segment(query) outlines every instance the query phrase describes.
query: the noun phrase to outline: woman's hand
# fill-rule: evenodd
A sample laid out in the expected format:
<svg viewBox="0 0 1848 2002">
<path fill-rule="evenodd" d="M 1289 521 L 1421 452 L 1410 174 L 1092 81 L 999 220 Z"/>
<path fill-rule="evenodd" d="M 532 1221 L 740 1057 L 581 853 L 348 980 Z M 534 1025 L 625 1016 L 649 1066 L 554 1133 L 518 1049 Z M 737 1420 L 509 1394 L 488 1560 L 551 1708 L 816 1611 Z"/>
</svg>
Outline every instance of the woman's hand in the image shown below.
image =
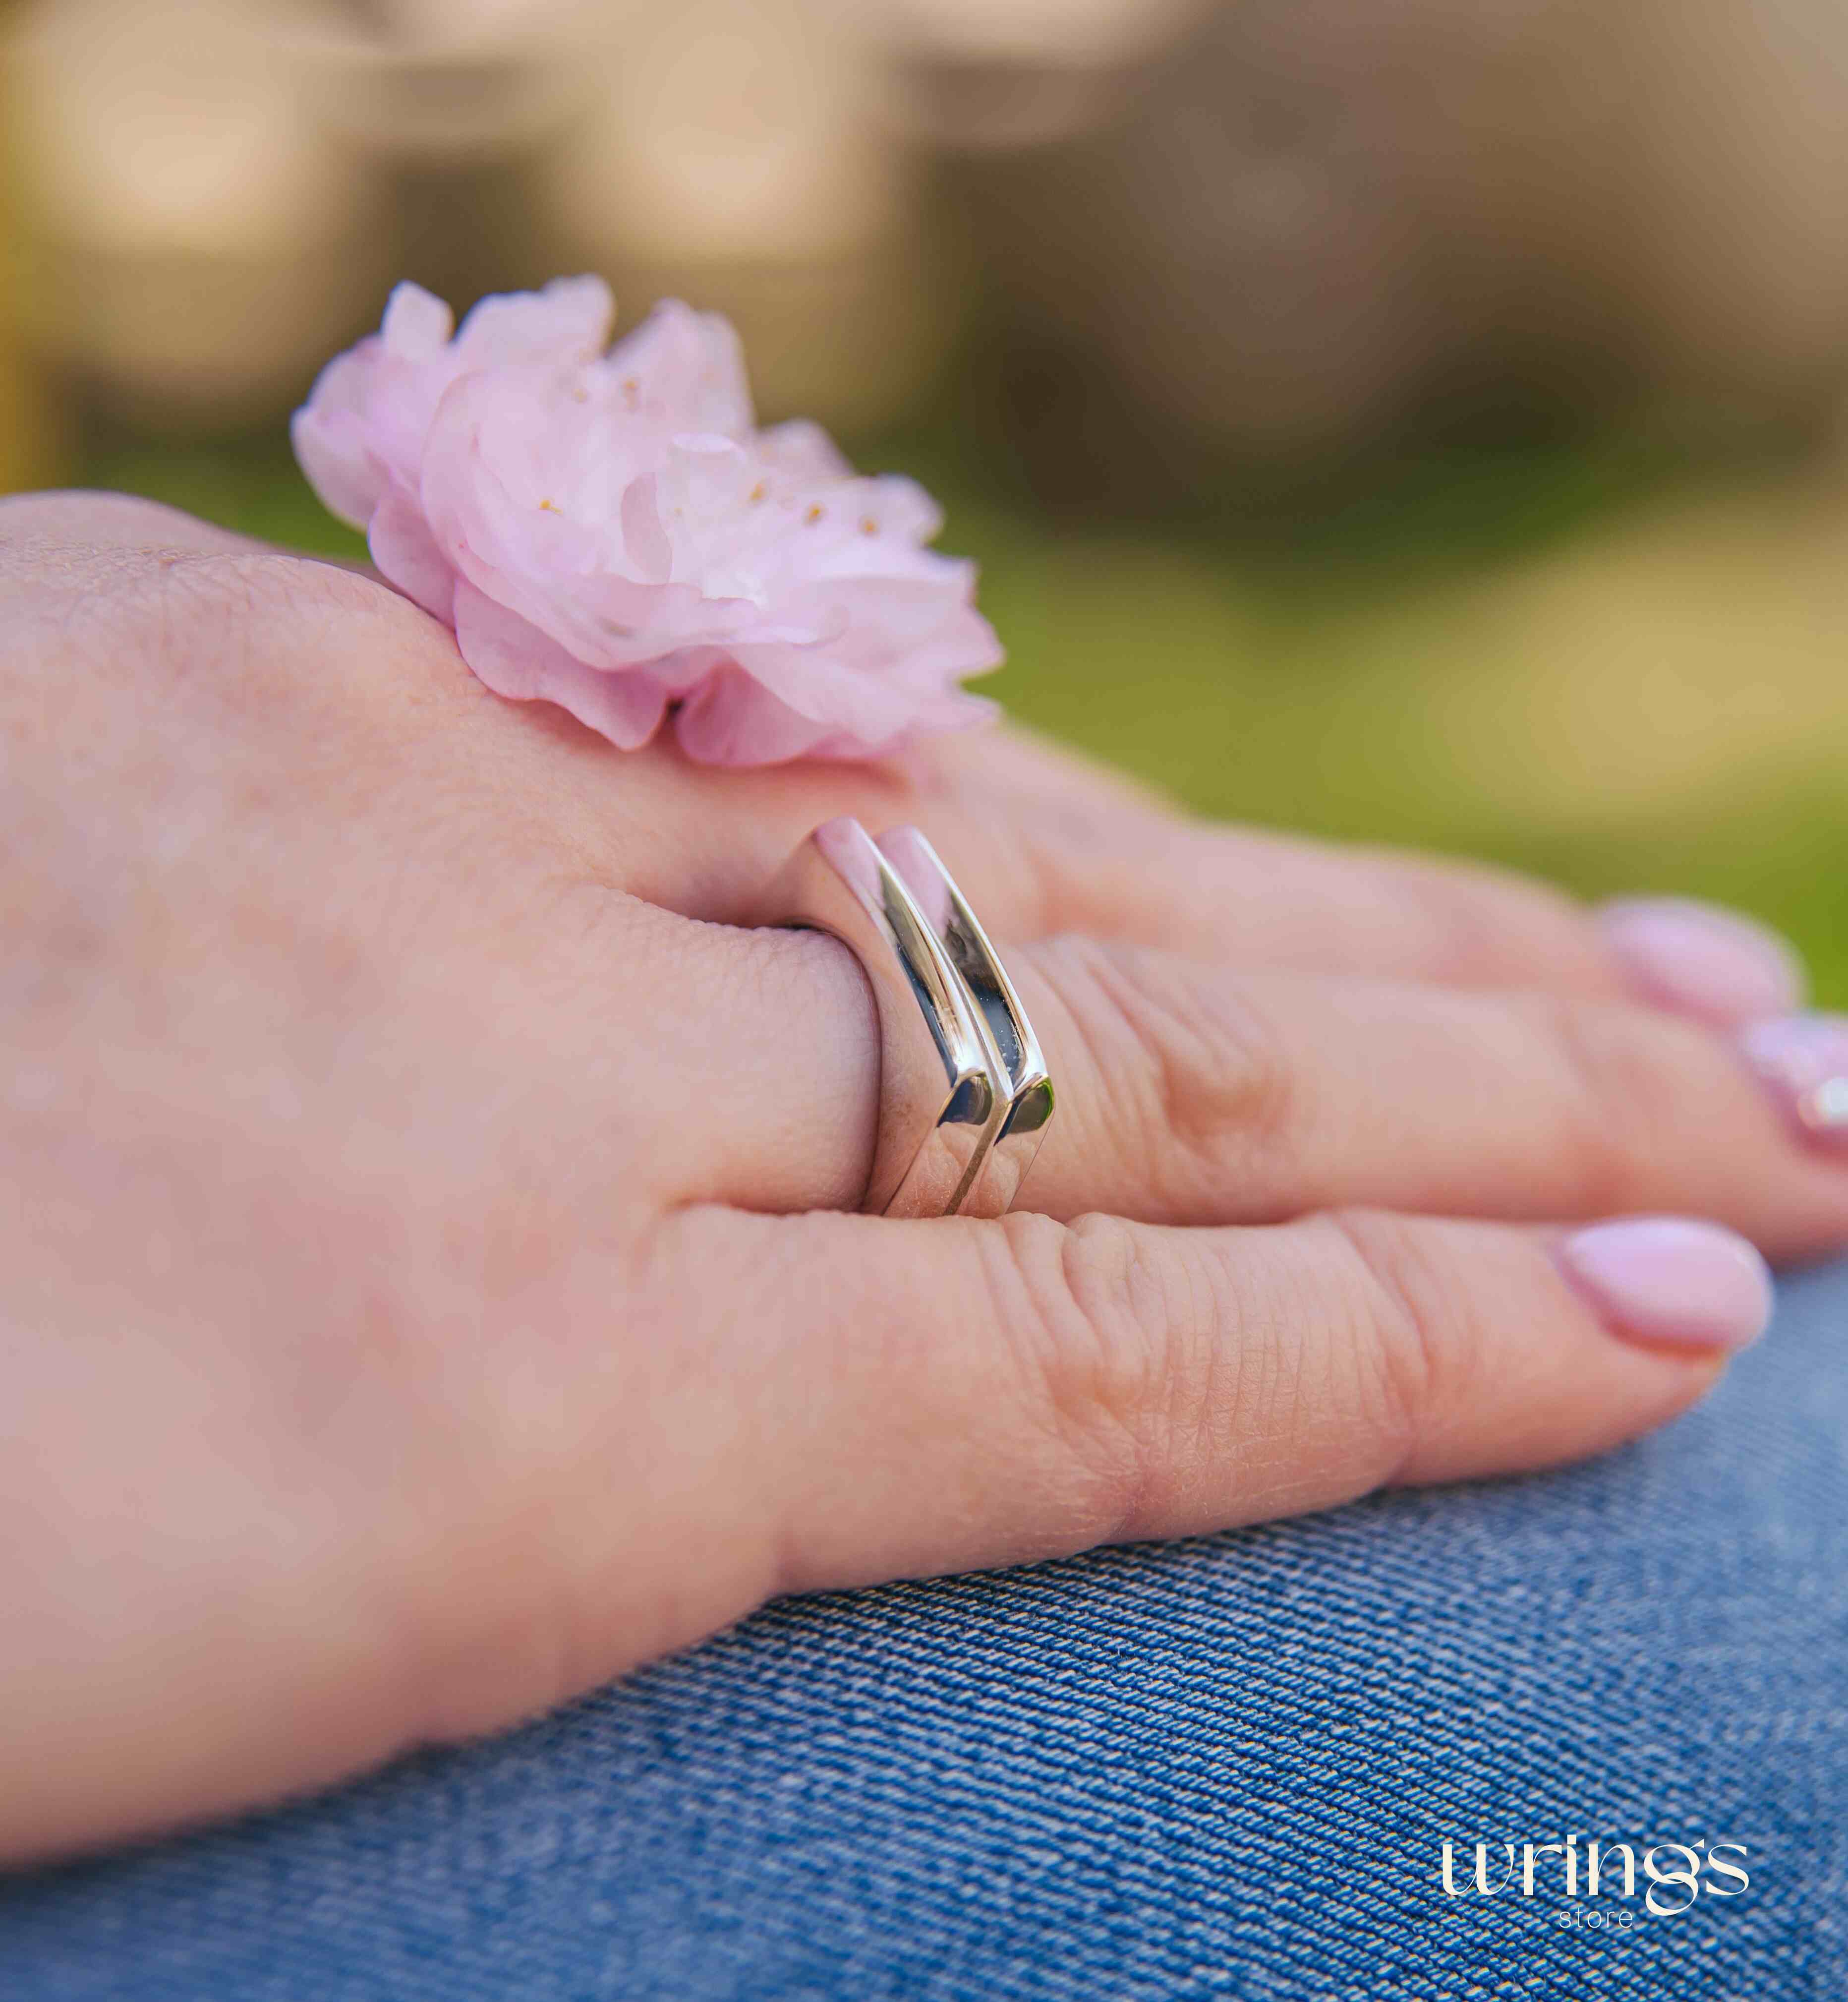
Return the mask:
<svg viewBox="0 0 1848 2002">
<path fill-rule="evenodd" d="M 1602 926 L 1550 891 L 1483 870 L 1198 827 L 1073 760 L 1002 734 L 946 741 L 899 767 L 713 772 L 664 751 L 619 755 L 553 709 L 504 703 L 471 679 L 442 629 L 375 584 L 128 500 L 63 496 L 0 505 L 0 891 L 7 912 L 0 1053 L 0 1848 L 41 1854 L 326 1781 L 414 1743 L 489 1730 L 699 1638 L 776 1594 L 1014 1561 L 1327 1506 L 1379 1486 L 1536 1467 L 1608 1446 L 1683 1409 L 1763 1320 L 1763 1271 L 1745 1243 L 1698 1225 L 1570 1234 L 1560 1226 L 1638 1211 L 1717 1219 L 1778 1255 L 1817 1253 L 1848 1236 L 1848 1175 L 1800 1137 L 1732 1045 L 1728 1024 L 1792 1006 L 1791 978 L 1753 933 L 1644 908 Z M 1057 1078 L 1060 1107 L 1020 1216 L 900 1223 L 853 1215 L 870 1163 L 879 1080 L 872 1002 L 852 956 L 824 935 L 766 930 L 765 885 L 811 825 L 836 813 L 924 826 L 1003 948 Z"/>
</svg>

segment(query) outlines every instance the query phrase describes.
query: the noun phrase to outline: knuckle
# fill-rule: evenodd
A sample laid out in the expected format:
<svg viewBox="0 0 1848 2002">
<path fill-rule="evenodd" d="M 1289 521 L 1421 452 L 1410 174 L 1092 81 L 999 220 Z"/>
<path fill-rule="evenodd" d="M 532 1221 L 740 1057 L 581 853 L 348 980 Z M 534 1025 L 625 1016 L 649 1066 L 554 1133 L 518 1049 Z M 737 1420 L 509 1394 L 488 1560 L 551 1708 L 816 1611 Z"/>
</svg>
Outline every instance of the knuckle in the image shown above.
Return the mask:
<svg viewBox="0 0 1848 2002">
<path fill-rule="evenodd" d="M 1608 984 L 1608 973 L 1581 907 L 1567 892 L 1493 865 L 1459 860 L 1400 864 L 1400 890 L 1427 943 L 1421 957 L 1433 978 L 1457 985 L 1496 985 L 1536 964 L 1545 964 L 1553 978 L 1596 985 Z"/>
<path fill-rule="evenodd" d="M 214 533 L 195 520 L 166 506 L 128 494 L 61 490 L 0 497 L 0 574 L 54 581 L 88 558 L 112 551 L 130 556 L 198 541 Z"/>
<path fill-rule="evenodd" d="M 1180 1265 L 1151 1257 L 1145 1232 L 1118 1218 L 1088 1215 L 1069 1225 L 1026 1214 L 1003 1219 L 992 1241 L 1004 1248 L 1006 1303 L 1000 1323 L 1018 1331 L 1024 1400 L 1053 1453 L 1056 1477 L 1071 1488 L 1072 1508 L 1090 1541 L 1119 1539 L 1150 1518 L 1165 1475 L 1175 1466 L 1183 1433 L 1201 1394 L 1202 1364 L 1219 1353 L 1218 1306 L 1208 1287 L 1189 1287 Z"/>
<path fill-rule="evenodd" d="M 443 687 L 445 678 L 380 671 L 420 649 L 448 648 L 447 638 L 424 613 L 375 580 L 334 566 L 274 550 L 111 552 L 108 588 L 89 601 L 141 675 L 152 669 L 171 693 L 194 698 L 227 715 L 249 715 L 275 734 L 281 724 L 333 720 L 349 735 L 357 718 L 378 719 L 404 706 L 407 695 Z"/>
<path fill-rule="evenodd" d="M 1525 1003 L 1535 1014 L 1542 1046 L 1550 1052 L 1560 1083 L 1558 1144 L 1568 1163 L 1567 1177 L 1576 1214 L 1594 1216 L 1620 1212 L 1645 1201 L 1648 1166 L 1672 1150 L 1669 1135 L 1685 1117 L 1689 1069 L 1673 1060 L 1672 1048 L 1679 1038 L 1698 1040 L 1699 1032 L 1620 1004 L 1536 996 Z"/>
<path fill-rule="evenodd" d="M 1389 1483 L 1470 1404 L 1489 1363 L 1491 1335 L 1438 1256 L 1431 1239 L 1409 1220 L 1384 1211 L 1346 1210 L 1329 1212 L 1324 1220 L 1351 1256 L 1357 1337 L 1344 1345 L 1346 1363 L 1353 1373 L 1344 1402 L 1364 1437 L 1374 1443 L 1378 1483 Z"/>
<path fill-rule="evenodd" d="M 375 578 L 340 565 L 251 543 L 171 508 L 122 494 L 69 493 L 0 498 L 0 589 L 7 597 L 6 638 L 15 642 L 13 660 L 61 664 L 78 650 L 91 677 L 130 682 L 139 691 L 154 678 L 163 691 L 213 692 L 224 702 L 366 704 L 434 699 L 472 688 L 466 675 L 410 676 L 379 673 L 379 663 L 423 650 L 457 664 L 453 647 L 441 626 Z"/>
<path fill-rule="evenodd" d="M 430 623 L 414 608 L 374 581 L 335 567 L 276 552 L 254 551 L 207 555 L 169 567 L 166 586 L 172 598 L 190 616 L 190 639 L 202 623 L 220 636 L 223 662 L 252 677 L 266 701 L 284 692 L 298 702 L 319 702 L 333 695 L 344 709 L 356 698 L 369 695 L 375 701 L 392 678 L 377 671 L 382 654 L 403 644 L 406 633 Z M 312 658 L 314 672 L 302 672 L 305 658 Z"/>
<path fill-rule="evenodd" d="M 1232 1170 L 1264 1160 L 1274 1179 L 1280 1153 L 1298 1125 L 1298 1082 L 1275 1028 L 1235 976 L 1212 975 L 1156 950 L 1068 936 L 1042 948 L 1039 962 L 1069 1027 L 1082 1086 L 1073 1101 L 1088 1108 L 1086 1142 L 1107 1140 L 1128 1184 L 1160 1212 L 1186 1214 L 1198 1205 L 1201 1191 L 1222 1189 Z"/>
<path fill-rule="evenodd" d="M 140 660 L 158 671 L 170 689 L 185 689 L 230 706 L 272 705 L 282 691 L 277 669 L 285 650 L 273 616 L 284 608 L 269 575 L 255 569 L 250 559 L 186 554 L 150 556 L 110 608 L 125 624 Z"/>
<path fill-rule="evenodd" d="M 154 687 L 166 697 L 210 692 L 215 701 L 272 703 L 285 682 L 281 669 L 291 667 L 287 685 L 309 688 L 324 677 L 302 675 L 295 666 L 300 635 L 324 640 L 320 620 L 353 588 L 385 595 L 361 578 L 281 553 L 99 542 L 58 546 L 33 566 L 26 591 L 27 616 L 21 623 L 36 655 L 55 665 L 79 659 L 86 681 L 130 682 L 138 692 Z M 345 649 L 325 650 L 337 662 Z"/>
</svg>

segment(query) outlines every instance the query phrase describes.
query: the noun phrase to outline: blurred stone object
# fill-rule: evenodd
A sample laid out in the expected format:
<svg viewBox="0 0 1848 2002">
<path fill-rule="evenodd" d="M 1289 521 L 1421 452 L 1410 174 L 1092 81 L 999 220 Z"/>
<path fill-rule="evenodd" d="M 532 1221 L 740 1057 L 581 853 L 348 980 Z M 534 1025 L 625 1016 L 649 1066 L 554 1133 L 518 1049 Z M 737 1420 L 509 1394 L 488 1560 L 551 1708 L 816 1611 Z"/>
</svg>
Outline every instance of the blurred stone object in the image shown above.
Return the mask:
<svg viewBox="0 0 1848 2002">
<path fill-rule="evenodd" d="M 309 114 L 259 9 L 232 0 L 41 0 L 16 16 L 9 29 L 24 221 L 34 247 L 34 281 L 23 304 L 35 343 L 140 418 L 160 424 L 234 421 L 270 406 L 281 382 L 298 381 L 376 294 L 380 277 L 365 256 L 371 214 L 362 175 Z"/>
<path fill-rule="evenodd" d="M 605 56 L 611 0 L 277 0 L 269 10 L 272 33 L 316 117 L 361 158 L 391 218 L 392 277 L 410 276 L 462 309 L 482 291 L 531 288 L 554 274 L 544 231 L 535 225 L 534 176 L 570 123 L 595 97 Z"/>
<path fill-rule="evenodd" d="M 483 291 L 534 285 L 559 270 L 598 269 L 614 279 L 627 323 L 665 294 L 730 312 L 741 328 L 765 413 L 805 411 L 849 432 L 891 419 L 940 361 L 967 279 L 932 230 L 918 166 L 877 106 L 885 70 L 848 0 L 699 0 L 668 10 L 641 0 L 35 0 L 16 31 L 30 218 L 47 274 L 33 302 L 39 339 L 138 417 L 183 425 L 265 416 L 300 396 L 316 364 L 372 319 L 392 279 L 410 274 L 463 308 Z"/>
<path fill-rule="evenodd" d="M 13 133 L 34 277 L 21 291 L 33 339 L 122 404 L 173 424 L 266 416 L 300 396 L 316 362 L 373 319 L 390 278 L 409 274 L 455 301 L 585 267 L 609 275 L 629 324 L 664 293 L 728 312 L 744 331 L 765 413 L 806 410 L 850 433 L 898 417 L 929 381 L 974 299 L 985 315 L 973 366 L 1040 468 L 1042 489 L 1072 507 L 1187 485 L 1226 452 L 1306 466 L 1421 412 L 1428 424 L 1511 396 L 1588 410 L 1661 395 L 1678 410 L 1809 415 L 1838 395 L 1848 331 L 1848 9 L 1830 0 L 33 0 L 0 19 L 18 94 Z"/>
<path fill-rule="evenodd" d="M 310 102 L 322 120 L 375 152 L 448 160 L 508 152 L 551 136 L 578 106 L 593 83 L 584 61 L 609 12 L 602 0 L 277 0 L 269 10 L 279 46 L 302 68 Z"/>
<path fill-rule="evenodd" d="M 462 305 L 483 289 L 534 286 L 556 271 L 593 269 L 612 280 L 626 324 L 666 295 L 727 312 L 741 329 L 762 406 L 772 415 L 800 410 L 849 432 L 892 417 L 941 357 L 964 274 L 945 267 L 920 194 L 918 168 L 878 110 L 885 72 L 848 0 L 696 0 L 667 9 L 645 0 L 291 0 L 277 28 L 323 117 L 375 163 L 397 218 L 403 271 Z"/>
<path fill-rule="evenodd" d="M 1008 150 L 1067 139 L 1102 122 L 1141 81 L 1145 68 L 1207 13 L 1212 0 L 883 0 L 873 14 L 900 82 L 895 100 L 909 126 L 933 143 L 960 151 Z"/>
<path fill-rule="evenodd" d="M 0 41 L 0 494 L 55 483 L 59 477 L 62 443 L 59 406 L 26 341 L 20 317 L 33 283 L 30 261 L 19 214 L 16 82 L 8 46 Z"/>
<path fill-rule="evenodd" d="M 1848 10 L 1828 0 L 1237 0 L 1138 63 L 1135 89 L 1116 93 L 1106 119 L 969 165 L 963 183 L 987 267 L 1013 300 L 1017 330 L 1072 357 L 1102 399 L 1123 403 L 1121 431 L 1252 452 L 1301 456 L 1380 429 L 1415 405 L 1473 403 L 1506 389 L 1590 409 L 1648 390 L 1766 413 L 1815 406 L 1848 352 Z"/>
<path fill-rule="evenodd" d="M 631 323 L 658 296 L 675 296 L 727 314 L 741 329 L 760 407 L 769 417 L 805 413 L 849 434 L 891 419 L 916 393 L 943 357 L 969 281 L 930 215 L 919 162 L 898 138 L 887 109 L 882 53 L 854 9 L 835 0 L 688 0 L 667 9 L 633 1 L 612 11 L 610 45 L 598 100 L 545 169 L 543 207 L 555 235 L 560 268 L 591 266 L 611 277 L 624 322 Z"/>
<path fill-rule="evenodd" d="M 1648 350 L 1676 380 L 1758 396 L 1811 398 L 1818 388 L 1840 382 L 1848 358 L 1848 10 L 1834 0 L 1634 0 L 1609 14 L 1623 44 L 1630 90 L 1617 134 L 1634 160 L 1619 267 L 1634 270 L 1637 326 Z M 1620 157 L 1616 190 L 1627 187 Z"/>
</svg>

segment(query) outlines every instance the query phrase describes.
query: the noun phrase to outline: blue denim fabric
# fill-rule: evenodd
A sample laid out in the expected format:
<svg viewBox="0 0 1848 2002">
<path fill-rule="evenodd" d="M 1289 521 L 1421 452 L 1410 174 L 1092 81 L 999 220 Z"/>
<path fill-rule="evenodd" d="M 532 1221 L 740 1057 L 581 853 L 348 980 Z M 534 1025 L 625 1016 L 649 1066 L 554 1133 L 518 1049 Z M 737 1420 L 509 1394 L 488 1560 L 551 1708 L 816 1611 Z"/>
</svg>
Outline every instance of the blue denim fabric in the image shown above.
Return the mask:
<svg viewBox="0 0 1848 2002">
<path fill-rule="evenodd" d="M 1545 1477 L 1379 1499 L 1316 1519 L 1170 1547 L 1120 1549 L 1029 1569 L 778 1604 L 711 1643 L 492 1745 L 417 1759 L 328 1798 L 224 1830 L 17 1881 L 0 1892 L 0 1993 L 13 2002 L 134 1997 L 248 2002 L 831 2002 L 1353 1998 L 1353 2002 L 1576 2001 L 1844 2002 L 1848 1961 L 1848 1267 L 1790 1283 L 1774 1331 L 1700 1413 L 1600 1463 Z M 1445 1896 L 1439 1844 L 1456 1842 L 1466 1885 L 1476 1842 L 1559 1842 L 1568 1831 L 1616 1842 L 1743 1842 L 1750 1889 L 1661 1917 L 1613 1896 L 1567 1898 L 1545 1857 L 1534 1895 Z M 1585 1916 L 1623 1910 L 1629 1927 L 1592 1930 Z"/>
</svg>

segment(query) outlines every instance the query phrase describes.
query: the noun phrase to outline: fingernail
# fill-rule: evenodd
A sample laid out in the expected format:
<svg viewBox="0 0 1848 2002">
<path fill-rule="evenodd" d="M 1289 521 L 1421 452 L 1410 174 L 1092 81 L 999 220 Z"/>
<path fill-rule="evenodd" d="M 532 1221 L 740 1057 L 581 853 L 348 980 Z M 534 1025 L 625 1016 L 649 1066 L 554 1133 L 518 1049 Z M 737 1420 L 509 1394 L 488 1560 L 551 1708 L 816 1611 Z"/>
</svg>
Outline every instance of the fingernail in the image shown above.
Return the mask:
<svg viewBox="0 0 1848 2002">
<path fill-rule="evenodd" d="M 1744 1030 L 1738 1041 L 1746 1060 L 1791 1121 L 1806 1138 L 1831 1148 L 1848 1150 L 1848 1017 L 1811 1013 L 1756 1024 Z"/>
<path fill-rule="evenodd" d="M 1787 942 L 1768 928 L 1737 912 L 1688 898 L 1630 898 L 1608 902 L 1595 914 L 1608 947 L 1641 996 L 1655 1004 L 1723 1027 L 1789 1013 L 1802 1005 L 1806 983 L 1801 961 Z"/>
<path fill-rule="evenodd" d="M 1759 1339 L 1769 1323 L 1773 1306 L 1772 1279 L 1763 1257 L 1749 1241 L 1718 1226 L 1673 1217 L 1641 1217 L 1601 1223 L 1579 1230 L 1562 1241 L 1556 1254 L 1563 1270 L 1615 1334 L 1639 1341 L 1681 1348 L 1741 1348 Z"/>
</svg>

